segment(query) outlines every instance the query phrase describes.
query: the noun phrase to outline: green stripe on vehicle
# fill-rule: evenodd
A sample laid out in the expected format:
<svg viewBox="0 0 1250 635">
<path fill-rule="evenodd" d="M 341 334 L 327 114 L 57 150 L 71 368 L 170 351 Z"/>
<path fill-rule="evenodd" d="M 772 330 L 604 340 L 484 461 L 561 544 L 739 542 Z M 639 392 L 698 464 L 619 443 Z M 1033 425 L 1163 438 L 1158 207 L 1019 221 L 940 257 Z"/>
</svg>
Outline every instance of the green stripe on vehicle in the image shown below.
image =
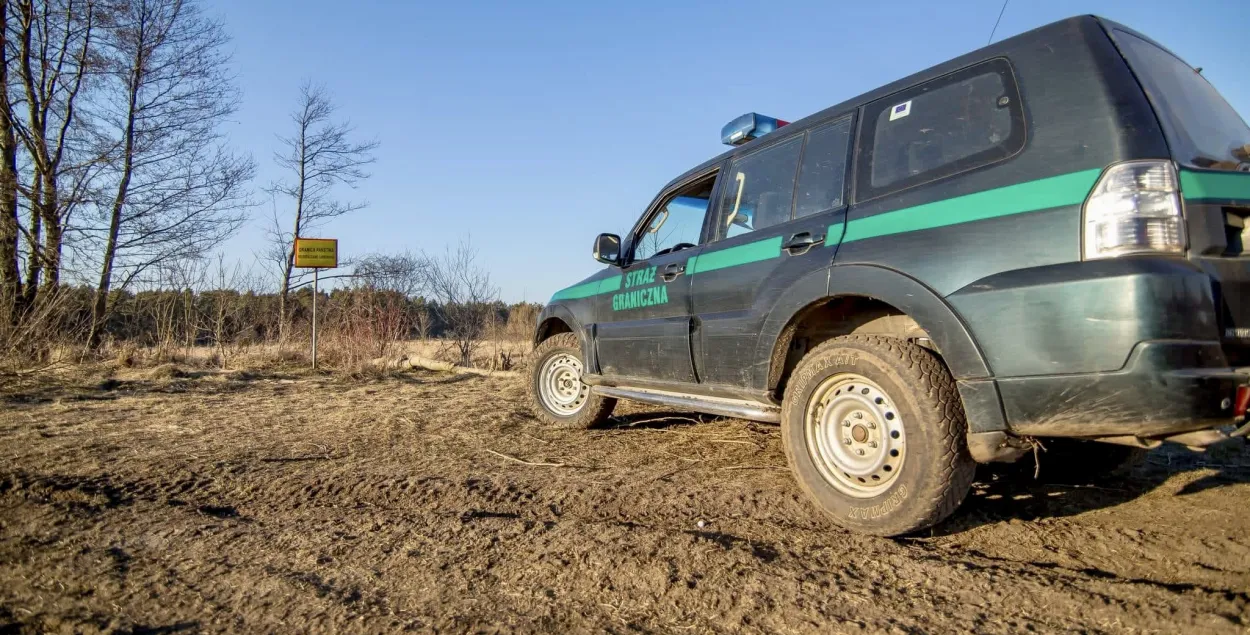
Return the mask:
<svg viewBox="0 0 1250 635">
<path fill-rule="evenodd" d="M 849 221 L 843 243 L 894 234 L 924 230 L 1083 203 L 1101 173 L 1101 169 L 1091 169 L 984 191 L 875 215 Z"/>
<path fill-rule="evenodd" d="M 611 293 L 620 289 L 622 278 L 621 274 L 581 284 L 558 291 L 552 296 L 552 300 L 580 299 L 604 293 Z"/>
<path fill-rule="evenodd" d="M 1182 170 L 1180 174 L 1180 183 L 1184 199 L 1250 200 L 1250 174 L 1229 172 L 1222 173 L 1198 172 Z"/>
<path fill-rule="evenodd" d="M 720 269 L 773 259 L 779 257 L 781 253 L 782 236 L 777 236 L 767 239 L 698 255 L 690 259 L 687 265 L 687 271 L 692 274 L 703 273 Z"/>
<path fill-rule="evenodd" d="M 844 223 L 839 222 L 830 225 L 827 231 L 824 242 L 824 246 L 828 247 L 838 245 L 841 241 Z"/>
<path fill-rule="evenodd" d="M 937 228 L 1083 203 L 1101 173 L 1102 169 L 1091 169 L 975 193 L 882 213 L 829 226 L 824 243 L 828 247 L 844 243 L 896 234 Z M 688 259 L 686 273 L 697 274 L 781 257 L 782 236 L 775 237 L 696 255 Z M 1187 197 L 1250 198 L 1250 177 L 1236 174 L 1183 173 L 1181 178 Z M 617 291 L 621 288 L 622 275 L 611 277 L 574 286 L 557 292 L 552 300 L 578 299 Z"/>
</svg>

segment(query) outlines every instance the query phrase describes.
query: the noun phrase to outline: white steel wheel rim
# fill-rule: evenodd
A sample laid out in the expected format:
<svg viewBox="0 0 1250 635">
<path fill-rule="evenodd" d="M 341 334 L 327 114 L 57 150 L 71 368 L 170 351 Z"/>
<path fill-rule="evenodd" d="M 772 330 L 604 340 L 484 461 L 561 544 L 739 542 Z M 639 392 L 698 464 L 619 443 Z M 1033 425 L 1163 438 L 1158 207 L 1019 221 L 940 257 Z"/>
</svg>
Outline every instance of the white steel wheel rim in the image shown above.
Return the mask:
<svg viewBox="0 0 1250 635">
<path fill-rule="evenodd" d="M 906 456 L 906 437 L 902 419 L 894 403 L 878 385 L 862 376 L 851 373 L 840 373 L 825 379 L 812 394 L 805 413 L 805 441 L 810 458 L 827 482 L 844 494 L 857 498 L 870 498 L 882 494 L 899 475 Z"/>
<path fill-rule="evenodd" d="M 560 353 L 547 358 L 543 364 L 539 380 L 539 390 L 543 403 L 553 412 L 562 416 L 569 416 L 577 413 L 586 403 L 590 388 L 581 382 L 582 364 L 578 358 L 568 353 Z"/>
</svg>

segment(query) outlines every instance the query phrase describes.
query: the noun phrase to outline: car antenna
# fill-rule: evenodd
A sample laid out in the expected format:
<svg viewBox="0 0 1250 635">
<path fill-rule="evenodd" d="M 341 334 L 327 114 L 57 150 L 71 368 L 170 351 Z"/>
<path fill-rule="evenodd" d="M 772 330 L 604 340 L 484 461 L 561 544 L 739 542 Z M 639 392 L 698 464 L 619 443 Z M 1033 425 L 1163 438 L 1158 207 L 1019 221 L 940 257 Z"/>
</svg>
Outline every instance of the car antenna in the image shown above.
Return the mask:
<svg viewBox="0 0 1250 635">
<path fill-rule="evenodd" d="M 1009 0 L 1004 0 L 1003 4 L 1001 8 L 988 40 L 987 41 L 987 45 L 992 43 L 994 35 L 998 27 L 1002 17 L 1009 2 Z"/>
</svg>

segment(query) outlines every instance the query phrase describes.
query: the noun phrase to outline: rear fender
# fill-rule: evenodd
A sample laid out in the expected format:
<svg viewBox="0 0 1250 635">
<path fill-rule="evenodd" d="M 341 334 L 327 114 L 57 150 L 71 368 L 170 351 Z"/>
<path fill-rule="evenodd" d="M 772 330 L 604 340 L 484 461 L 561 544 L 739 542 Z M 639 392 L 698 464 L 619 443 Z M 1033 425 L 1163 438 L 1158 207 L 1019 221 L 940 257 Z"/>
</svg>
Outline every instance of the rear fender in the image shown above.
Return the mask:
<svg viewBox="0 0 1250 635">
<path fill-rule="evenodd" d="M 774 390 L 781 373 L 777 365 L 785 363 L 785 351 L 776 352 L 778 341 L 796 322 L 795 318 L 807 307 L 841 296 L 860 296 L 886 303 L 913 319 L 931 338 L 957 383 L 972 432 L 1006 429 L 1000 398 L 983 355 L 966 326 L 952 308 L 935 292 L 913 278 L 894 270 L 874 265 L 834 265 L 796 281 L 778 300 L 765 323 L 757 344 L 755 380 L 759 389 Z"/>
</svg>

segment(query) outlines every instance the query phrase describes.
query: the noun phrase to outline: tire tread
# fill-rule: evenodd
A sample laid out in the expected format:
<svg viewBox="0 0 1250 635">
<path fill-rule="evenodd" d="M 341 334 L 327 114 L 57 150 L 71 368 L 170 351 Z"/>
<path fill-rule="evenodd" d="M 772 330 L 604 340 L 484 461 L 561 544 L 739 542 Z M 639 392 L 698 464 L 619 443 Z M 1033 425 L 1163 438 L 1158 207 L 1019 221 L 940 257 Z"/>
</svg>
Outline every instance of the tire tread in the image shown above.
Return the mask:
<svg viewBox="0 0 1250 635">
<path fill-rule="evenodd" d="M 949 516 L 961 504 L 969 489 L 975 474 L 975 464 L 967 452 L 965 441 L 967 426 L 960 398 L 952 377 L 940 360 L 933 354 L 916 344 L 888 336 L 866 335 L 845 335 L 823 342 L 805 355 L 791 376 L 797 376 L 805 365 L 814 363 L 834 350 L 848 345 L 882 357 L 891 357 L 903 363 L 909 376 L 901 379 L 918 381 L 911 388 L 934 407 L 938 424 L 943 433 L 938 449 L 941 468 L 927 485 L 928 495 L 918 515 L 879 527 L 857 527 L 862 530 L 883 535 L 897 535 L 932 526 Z M 790 405 L 800 387 L 796 381 L 786 386 L 784 403 Z M 799 478 L 801 486 L 811 495 L 810 487 Z M 787 443 L 787 452 L 793 451 Z"/>
</svg>

